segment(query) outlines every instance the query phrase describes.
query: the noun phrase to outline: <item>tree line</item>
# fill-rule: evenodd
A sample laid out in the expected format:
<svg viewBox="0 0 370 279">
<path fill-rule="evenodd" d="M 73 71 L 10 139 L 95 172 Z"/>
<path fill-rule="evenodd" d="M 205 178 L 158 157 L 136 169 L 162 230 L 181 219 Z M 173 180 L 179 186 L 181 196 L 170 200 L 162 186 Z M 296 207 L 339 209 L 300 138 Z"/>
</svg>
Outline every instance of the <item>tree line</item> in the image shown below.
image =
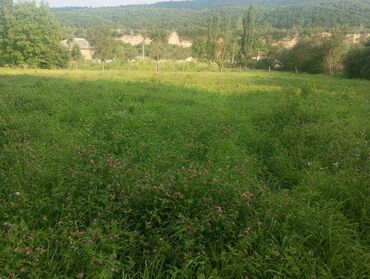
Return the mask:
<svg viewBox="0 0 370 279">
<path fill-rule="evenodd" d="M 355 77 L 370 78 L 369 43 L 351 48 L 345 43 L 345 31 L 341 28 L 335 28 L 331 30 L 331 35 L 326 37 L 312 35 L 302 39 L 292 49 L 284 49 L 271 43 L 276 39 L 264 34 L 258 23 L 258 9 L 254 6 L 250 6 L 244 16 L 234 25 L 231 17 L 216 13 L 207 20 L 206 32 L 195 40 L 191 50 L 168 45 L 168 39 L 169 31 L 154 25 L 144 31 L 144 35 L 150 38 L 152 43 L 145 47 L 145 55 L 158 62 L 163 59 L 183 59 L 191 55 L 201 61 L 209 63 L 216 63 L 221 71 L 226 67 L 236 67 L 241 69 L 252 68 L 279 68 L 299 72 L 334 74 L 340 72 L 345 72 L 348 77 Z M 37 5 L 33 2 L 23 2 L 15 4 L 10 0 L 1 0 L 0 13 L 0 66 L 22 66 L 44 68 L 66 67 L 72 61 L 77 61 L 82 59 L 79 47 L 73 43 L 72 35 L 61 28 L 59 23 L 46 4 Z M 84 31 L 85 36 L 94 48 L 94 58 L 104 63 L 109 60 L 126 61 L 142 54 L 142 46 L 133 47 L 129 45 L 125 45 L 116 38 L 121 34 L 108 26 L 101 25 L 89 28 Z M 63 47 L 60 42 L 66 37 L 70 48 Z"/>
<path fill-rule="evenodd" d="M 42 3 L 38 6 L 33 2 L 24 2 L 14 5 L 13 0 L 1 0 L 0 13 L 0 66 L 11 65 L 44 68 L 61 67 L 65 67 L 68 63 L 70 59 L 70 53 L 61 46 L 60 42 L 62 38 L 62 30 L 60 25 L 56 18 L 51 14 L 47 5 Z"/>
<path fill-rule="evenodd" d="M 224 17 L 230 17 L 234 26 L 241 20 L 251 4 L 258 4 L 259 9 L 256 18 L 256 23 L 260 26 L 270 26 L 275 30 L 289 30 L 293 28 L 306 29 L 320 27 L 327 29 L 340 25 L 344 25 L 356 28 L 361 27 L 370 29 L 370 3 L 365 0 L 331 0 L 305 1 L 275 0 L 271 1 L 229 0 L 214 1 L 204 0 L 206 1 L 168 2 L 146 6 L 103 8 L 61 8 L 53 10 L 63 27 L 88 28 L 94 26 L 106 25 L 111 27 L 132 30 L 145 30 L 154 25 L 166 30 L 176 29 L 181 36 L 195 39 L 199 36 L 207 35 L 208 20 L 213 14 L 217 13 Z"/>
</svg>

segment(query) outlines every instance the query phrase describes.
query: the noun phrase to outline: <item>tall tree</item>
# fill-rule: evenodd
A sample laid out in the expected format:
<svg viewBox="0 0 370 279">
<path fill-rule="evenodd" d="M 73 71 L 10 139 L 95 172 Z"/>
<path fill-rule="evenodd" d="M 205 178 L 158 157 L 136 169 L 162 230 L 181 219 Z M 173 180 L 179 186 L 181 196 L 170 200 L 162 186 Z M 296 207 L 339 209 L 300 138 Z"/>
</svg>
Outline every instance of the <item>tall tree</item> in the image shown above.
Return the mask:
<svg viewBox="0 0 370 279">
<path fill-rule="evenodd" d="M 123 58 L 124 53 L 124 49 L 123 44 L 119 41 L 115 40 L 113 36 L 112 37 L 112 32 L 110 28 L 102 26 L 96 27 L 88 30 L 88 37 L 87 35 L 89 41 L 92 45 L 94 49 L 94 58 L 101 60 L 103 64 L 103 68 L 108 60 L 118 60 Z"/>
<path fill-rule="evenodd" d="M 341 62 L 344 55 L 348 50 L 347 46 L 345 42 L 346 31 L 341 28 L 334 28 L 331 33 L 331 37 L 326 38 L 323 43 L 324 54 L 323 65 L 323 71 L 329 74 L 333 74 L 340 71 L 342 67 Z"/>
<path fill-rule="evenodd" d="M 14 65 L 18 66 L 25 65 L 32 67 L 50 68 L 53 67 L 65 67 L 69 60 L 69 53 L 63 49 L 60 43 L 62 36 L 62 31 L 58 22 L 50 12 L 48 6 L 45 4 L 36 5 L 36 2 L 22 2 L 13 6 L 11 10 L 2 8 L 2 17 L 0 27 L 0 65 Z M 7 6 L 5 7 L 11 7 L 11 1 L 5 1 Z"/>
<path fill-rule="evenodd" d="M 0 0 L 0 11 L 4 10 L 4 9 L 13 7 L 13 0 Z"/>
<path fill-rule="evenodd" d="M 149 51 L 150 49 L 151 56 L 155 59 L 156 63 L 156 69 L 158 72 L 159 68 L 159 61 L 164 58 L 168 37 L 168 33 L 164 30 L 159 28 L 153 28 L 153 29 L 149 31 L 149 36 L 152 41 L 151 45 Z"/>
<path fill-rule="evenodd" d="M 217 15 L 215 15 L 210 18 L 208 26 L 207 35 L 207 56 L 210 61 L 214 61 L 216 58 L 218 53 L 217 52 L 217 45 L 220 38 L 220 17 Z"/>
<path fill-rule="evenodd" d="M 206 48 L 207 50 L 207 58 L 211 61 L 215 62 L 218 66 L 220 71 L 223 71 L 224 66 L 226 62 L 231 60 L 233 49 L 233 45 L 232 40 L 233 36 L 231 19 L 228 17 L 223 21 L 218 15 L 214 15 L 214 16 L 210 18 L 209 23 L 207 34 Z"/>
<path fill-rule="evenodd" d="M 370 80 L 370 40 L 363 45 L 359 45 L 355 46 L 348 52 L 344 58 L 343 62 L 346 76 L 350 78 L 364 78 Z"/>
<path fill-rule="evenodd" d="M 8 26 L 9 26 L 8 22 L 10 19 L 10 11 L 13 5 L 13 1 L 9 0 L 0 0 L 0 66 L 6 62 L 2 61 L 3 59 L 4 61 L 3 52 L 4 54 L 5 42 L 8 31 Z"/>
<path fill-rule="evenodd" d="M 257 43 L 256 28 L 255 24 L 256 20 L 256 10 L 255 6 L 250 6 L 250 7 L 247 14 L 243 19 L 243 33 L 241 41 L 240 54 L 240 58 L 242 63 L 247 63 L 251 60 L 254 53 L 257 47 Z"/>
<path fill-rule="evenodd" d="M 232 60 L 233 52 L 233 46 L 234 48 L 233 41 L 232 23 L 230 17 L 227 17 L 221 26 L 221 31 L 222 35 L 218 41 L 219 46 L 218 51 L 218 55 L 216 61 L 218 65 L 221 72 L 222 72 L 224 67 L 225 63 Z"/>
</svg>

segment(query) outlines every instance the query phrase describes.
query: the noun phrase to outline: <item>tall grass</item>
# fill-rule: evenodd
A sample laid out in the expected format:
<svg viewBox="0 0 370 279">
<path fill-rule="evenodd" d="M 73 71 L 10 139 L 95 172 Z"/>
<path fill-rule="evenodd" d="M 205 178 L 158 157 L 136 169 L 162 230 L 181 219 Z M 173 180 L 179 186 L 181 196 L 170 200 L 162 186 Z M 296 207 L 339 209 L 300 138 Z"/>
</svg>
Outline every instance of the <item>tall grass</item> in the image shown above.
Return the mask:
<svg viewBox="0 0 370 279">
<path fill-rule="evenodd" d="M 87 61 L 82 62 L 74 63 L 70 65 L 70 70 L 103 70 L 107 71 L 111 70 L 130 71 L 157 71 L 157 65 L 159 71 L 184 72 L 202 72 L 207 71 L 216 72 L 220 71 L 216 63 L 208 63 L 192 61 L 192 62 L 185 61 L 163 60 L 158 62 L 151 60 L 145 60 L 143 61 L 135 61 L 115 62 L 102 64 L 89 62 Z"/>
<path fill-rule="evenodd" d="M 0 70 L 0 276 L 27 278 L 309 278 L 368 278 L 370 274 L 369 214 L 370 210 L 369 167 L 369 82 L 344 80 L 322 76 L 275 74 L 269 75 L 263 72 L 235 73 L 160 73 L 136 71 L 58 71 Z"/>
</svg>

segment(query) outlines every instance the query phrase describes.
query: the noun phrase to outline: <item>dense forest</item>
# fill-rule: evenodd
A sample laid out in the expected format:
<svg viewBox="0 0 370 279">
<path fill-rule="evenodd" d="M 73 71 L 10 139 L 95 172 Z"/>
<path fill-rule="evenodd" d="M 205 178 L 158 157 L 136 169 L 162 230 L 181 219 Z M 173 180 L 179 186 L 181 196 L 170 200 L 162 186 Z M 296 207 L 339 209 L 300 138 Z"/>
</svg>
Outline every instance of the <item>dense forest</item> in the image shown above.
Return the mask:
<svg viewBox="0 0 370 279">
<path fill-rule="evenodd" d="M 178 8 L 201 9 L 206 9 L 219 7 L 226 6 L 254 5 L 268 5 L 273 6 L 280 5 L 291 5 L 312 3 L 319 2 L 325 3 L 345 1 L 341 0 L 319 0 L 321 1 L 315 0 L 195 0 L 191 1 L 165 1 L 154 4 L 153 6 L 169 8 Z M 365 2 L 368 0 L 359 0 L 356 2 Z"/>
<path fill-rule="evenodd" d="M 370 28 L 370 2 L 366 0 L 321 0 L 317 1 L 307 0 L 262 0 L 258 1 L 244 0 L 234 0 L 230 1 L 222 0 L 211 1 L 206 0 L 193 1 L 165 2 L 152 5 L 132 6 L 125 6 L 110 8 L 70 8 L 52 9 L 63 26 L 77 28 L 85 28 L 103 25 L 124 29 L 133 30 L 149 29 L 153 26 L 168 30 L 176 30 L 184 37 L 195 37 L 206 32 L 208 20 L 213 14 L 218 14 L 231 17 L 235 26 L 245 13 L 252 2 L 258 5 L 257 24 L 261 27 L 270 27 L 276 29 L 283 29 L 300 28 L 304 29 L 321 27 L 328 29 L 338 25 L 344 25 L 352 27 Z"/>
</svg>

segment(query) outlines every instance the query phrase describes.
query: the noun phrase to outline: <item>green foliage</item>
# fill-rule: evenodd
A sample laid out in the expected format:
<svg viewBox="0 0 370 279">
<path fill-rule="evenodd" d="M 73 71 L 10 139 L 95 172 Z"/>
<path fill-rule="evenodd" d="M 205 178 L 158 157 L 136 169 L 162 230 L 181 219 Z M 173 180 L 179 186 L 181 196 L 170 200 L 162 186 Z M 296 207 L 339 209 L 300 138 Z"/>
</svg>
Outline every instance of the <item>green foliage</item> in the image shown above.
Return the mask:
<svg viewBox="0 0 370 279">
<path fill-rule="evenodd" d="M 62 32 L 58 22 L 50 12 L 46 4 L 41 4 L 38 7 L 35 2 L 22 2 L 17 4 L 11 9 L 4 10 L 0 26 L 0 66 L 8 65 L 38 67 L 42 68 L 63 67 L 68 63 L 70 57 L 68 52 L 62 48 L 60 44 Z"/>
<path fill-rule="evenodd" d="M 333 74 L 342 72 L 343 67 L 342 62 L 344 56 L 347 52 L 348 46 L 345 42 L 346 32 L 342 29 L 333 29 L 330 36 L 324 37 L 317 35 L 313 37 L 303 39 L 296 45 L 292 49 L 284 50 L 278 59 L 283 63 L 285 69 L 293 71 L 296 70 L 311 73 L 324 73 Z"/>
<path fill-rule="evenodd" d="M 207 39 L 205 43 L 205 57 L 210 61 L 217 63 L 220 71 L 223 71 L 224 64 L 231 59 L 232 54 L 233 40 L 233 35 L 231 23 L 231 19 L 228 17 L 222 20 L 219 15 L 215 15 L 209 19 L 209 23 L 207 35 Z M 202 57 L 202 47 L 198 41 L 198 46 L 194 47 L 197 52 L 196 55 Z"/>
<path fill-rule="evenodd" d="M 0 276 L 19 278 L 240 278 L 367 278 L 370 272 L 370 241 L 369 220 L 370 204 L 368 143 L 369 81 L 354 81 L 330 77 L 257 72 L 239 73 L 166 73 L 131 71 L 32 71 L 0 69 Z"/>
<path fill-rule="evenodd" d="M 73 44 L 71 51 L 71 56 L 73 61 L 78 61 L 82 60 L 83 57 L 82 56 L 81 51 L 79 46 L 75 44 Z"/>
<path fill-rule="evenodd" d="M 194 56 L 195 57 L 199 59 L 206 59 L 207 57 L 207 40 L 204 38 L 198 38 L 197 40 L 193 42 L 192 48 L 192 52 Z"/>
<path fill-rule="evenodd" d="M 210 18 L 208 27 L 207 36 L 207 41 L 206 43 L 207 47 L 207 51 L 206 51 L 208 59 L 214 61 L 217 57 L 219 53 L 218 45 L 221 38 L 221 26 L 220 28 L 221 23 L 221 19 L 219 15 L 215 15 Z"/>
<path fill-rule="evenodd" d="M 87 37 L 89 41 L 92 45 L 94 49 L 94 58 L 100 60 L 104 63 L 109 60 L 122 60 L 124 57 L 124 47 L 122 42 L 115 40 L 112 34 L 112 30 L 108 27 L 102 26 L 100 27 L 90 28 L 88 31 Z"/>
<path fill-rule="evenodd" d="M 345 72 L 348 78 L 361 78 L 370 79 L 370 41 L 363 46 L 359 46 L 352 48 L 344 58 L 343 63 L 345 68 Z"/>
<path fill-rule="evenodd" d="M 291 49 L 285 50 L 280 57 L 280 61 L 284 64 L 284 69 L 292 71 L 296 71 L 297 70 L 303 72 L 311 73 L 315 74 L 323 72 L 323 62 L 325 55 L 325 51 L 323 47 L 321 38 L 313 38 L 311 39 L 303 39 L 296 45 Z"/>
<path fill-rule="evenodd" d="M 13 0 L 1 0 L 0 3 L 0 14 L 1 16 L 3 12 L 7 9 L 11 9 L 13 6 L 14 5 Z"/>
<path fill-rule="evenodd" d="M 240 62 L 241 64 L 250 63 L 255 52 L 257 48 L 257 39 L 256 32 L 255 28 L 256 28 L 255 24 L 256 18 L 256 8 L 253 6 L 251 6 L 248 11 L 248 13 L 243 19 L 243 35 L 241 40 L 240 55 Z"/>
<path fill-rule="evenodd" d="M 346 38 L 346 34 L 345 30 L 341 29 L 334 29 L 331 33 L 331 37 L 327 38 L 323 41 L 323 48 L 324 52 L 323 63 L 323 72 L 330 74 L 337 73 L 342 71 L 342 64 L 341 64 L 343 57 L 346 53 L 348 48 L 347 44 L 345 42 Z"/>
<path fill-rule="evenodd" d="M 332 28 L 338 25 L 345 25 L 357 27 L 362 26 L 370 29 L 370 5 L 367 0 L 327 0 L 313 1 L 262 1 L 223 1 L 221 5 L 216 5 L 218 1 L 210 1 L 200 2 L 189 1 L 185 4 L 181 2 L 164 3 L 151 6 L 118 7 L 110 8 L 84 8 L 54 9 L 58 18 L 64 26 L 81 27 L 85 28 L 107 24 L 116 28 L 125 28 L 138 30 L 149 29 L 154 25 L 167 30 L 177 30 L 181 36 L 189 37 L 194 39 L 198 37 L 207 35 L 208 19 L 216 13 L 223 17 L 231 17 L 235 26 L 248 10 L 250 4 L 258 5 L 258 13 L 256 17 L 256 25 L 263 27 L 271 26 L 280 30 L 285 29 L 292 30 L 292 28 L 298 27 L 306 29 L 316 27 Z M 190 9 L 184 9 L 185 5 Z"/>
<path fill-rule="evenodd" d="M 150 55 L 154 60 L 158 61 L 163 58 L 165 54 L 164 49 L 167 44 L 168 36 L 168 32 L 165 30 L 158 28 L 153 27 L 155 28 L 150 29 L 149 32 L 149 37 L 152 41 L 150 48 Z"/>
</svg>

